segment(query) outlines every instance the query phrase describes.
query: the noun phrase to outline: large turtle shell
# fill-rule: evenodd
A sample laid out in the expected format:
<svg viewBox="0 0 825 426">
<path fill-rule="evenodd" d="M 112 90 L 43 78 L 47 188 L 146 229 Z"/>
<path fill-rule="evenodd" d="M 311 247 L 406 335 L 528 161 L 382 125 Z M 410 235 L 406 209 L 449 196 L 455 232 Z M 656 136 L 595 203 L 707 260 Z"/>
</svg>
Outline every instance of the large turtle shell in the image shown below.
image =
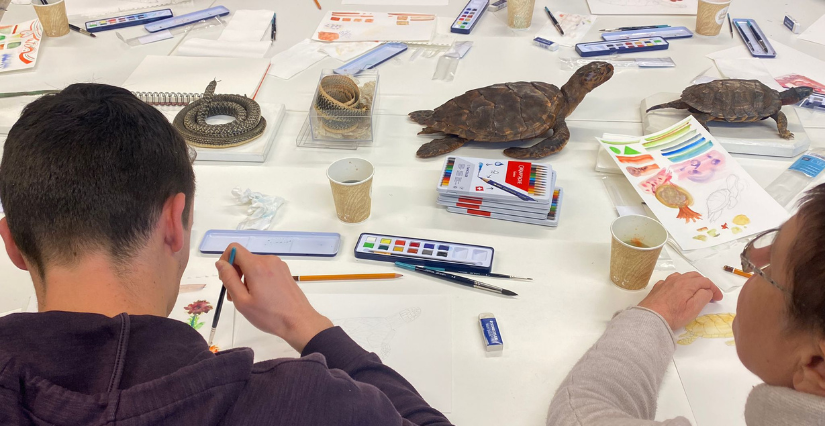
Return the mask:
<svg viewBox="0 0 825 426">
<path fill-rule="evenodd" d="M 556 86 L 541 82 L 515 82 L 513 83 L 497 84 L 469 91 L 464 94 L 452 99 L 434 110 L 432 118 L 428 120 L 429 128 L 478 142 L 502 142 L 533 138 L 542 135 L 554 126 L 557 117 L 565 103 L 562 93 Z"/>
<path fill-rule="evenodd" d="M 757 80 L 716 80 L 711 82 L 688 87 L 682 92 L 681 100 L 694 109 L 709 114 L 715 118 L 730 122 L 750 122 L 760 120 L 775 114 L 782 106 L 778 92 L 770 88 Z"/>
</svg>

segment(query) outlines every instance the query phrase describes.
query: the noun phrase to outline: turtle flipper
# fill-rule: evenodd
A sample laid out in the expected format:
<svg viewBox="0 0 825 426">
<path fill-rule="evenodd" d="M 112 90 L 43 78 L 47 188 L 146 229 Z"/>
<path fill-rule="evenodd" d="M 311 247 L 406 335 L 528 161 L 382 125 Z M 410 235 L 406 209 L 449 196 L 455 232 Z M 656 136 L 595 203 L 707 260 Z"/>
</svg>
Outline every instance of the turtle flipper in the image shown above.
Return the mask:
<svg viewBox="0 0 825 426">
<path fill-rule="evenodd" d="M 428 126 L 428 127 L 423 128 L 417 135 L 428 134 L 442 133 L 441 131 Z"/>
<path fill-rule="evenodd" d="M 687 332 L 681 336 L 679 336 L 679 340 L 676 342 L 680 345 L 688 345 L 692 344 L 695 340 L 697 340 L 699 336 L 697 334 L 689 333 L 691 332 Z"/>
<path fill-rule="evenodd" d="M 418 158 L 429 158 L 448 153 L 457 149 L 464 145 L 469 140 L 455 136 L 449 136 L 444 138 L 432 140 L 431 142 L 426 143 L 419 148 L 416 154 Z"/>
<path fill-rule="evenodd" d="M 679 109 L 688 109 L 691 107 L 680 99 L 673 101 L 667 103 L 656 105 L 647 109 L 646 112 L 649 112 L 655 110 L 668 108 Z"/>
<path fill-rule="evenodd" d="M 567 144 L 570 134 L 568 127 L 563 119 L 559 119 L 554 128 L 552 136 L 543 140 L 536 144 L 528 148 L 522 148 L 514 147 L 504 150 L 504 155 L 513 158 L 521 159 L 534 158 L 532 159 L 542 158 L 558 152 Z"/>
<path fill-rule="evenodd" d="M 784 139 L 793 139 L 794 137 L 792 132 L 788 131 L 787 126 L 788 123 L 785 114 L 780 111 L 776 111 L 778 112 L 771 116 L 776 122 L 778 129 L 780 137 Z"/>
<path fill-rule="evenodd" d="M 420 110 L 409 113 L 410 118 L 414 121 L 418 123 L 423 125 L 427 125 L 432 124 L 428 122 L 432 119 L 434 112 L 433 110 Z"/>
</svg>

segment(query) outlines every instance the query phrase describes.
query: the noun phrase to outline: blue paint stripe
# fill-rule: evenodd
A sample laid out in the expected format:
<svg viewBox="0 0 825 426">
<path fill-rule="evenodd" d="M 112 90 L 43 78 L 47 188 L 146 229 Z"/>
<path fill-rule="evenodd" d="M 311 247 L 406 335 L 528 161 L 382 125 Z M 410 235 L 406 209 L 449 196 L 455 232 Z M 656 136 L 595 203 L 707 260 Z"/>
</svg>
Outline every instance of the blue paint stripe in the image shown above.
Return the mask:
<svg viewBox="0 0 825 426">
<path fill-rule="evenodd" d="M 664 147 L 668 149 L 663 148 L 661 152 L 663 156 L 675 152 L 680 149 L 690 145 L 700 140 L 700 139 L 704 137 L 700 134 L 690 135 L 690 137 L 683 139 L 677 144 L 673 145 L 670 147 Z"/>
<path fill-rule="evenodd" d="M 667 158 L 672 162 L 677 163 L 688 159 L 693 158 L 704 153 L 708 151 L 712 148 L 713 144 L 709 139 L 703 144 L 697 147 L 692 150 L 680 155 L 673 157 Z"/>
</svg>

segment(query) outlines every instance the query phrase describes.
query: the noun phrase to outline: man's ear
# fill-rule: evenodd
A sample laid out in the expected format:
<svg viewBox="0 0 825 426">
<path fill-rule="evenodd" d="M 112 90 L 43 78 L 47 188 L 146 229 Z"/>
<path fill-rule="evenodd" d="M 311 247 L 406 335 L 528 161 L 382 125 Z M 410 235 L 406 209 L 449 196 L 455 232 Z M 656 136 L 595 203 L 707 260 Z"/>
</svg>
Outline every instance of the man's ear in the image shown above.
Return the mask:
<svg viewBox="0 0 825 426">
<path fill-rule="evenodd" d="M 6 219 L 5 217 L 0 220 L 0 237 L 2 237 L 8 255 L 13 264 L 21 270 L 28 271 L 28 268 L 21 253 L 12 238 L 11 233 Z"/>
<path fill-rule="evenodd" d="M 164 235 L 164 241 L 174 253 L 179 252 L 184 246 L 185 235 L 184 231 L 188 228 L 189 224 L 184 223 L 184 220 L 189 220 L 183 218 L 183 212 L 185 208 L 186 200 L 185 193 L 179 193 L 169 197 L 164 205 L 161 218 Z"/>
<path fill-rule="evenodd" d="M 825 353 L 825 340 L 818 342 L 818 350 L 814 351 L 808 358 L 806 363 L 798 368 L 794 375 L 794 388 L 801 392 L 825 397 L 825 360 L 823 357 Z"/>
</svg>

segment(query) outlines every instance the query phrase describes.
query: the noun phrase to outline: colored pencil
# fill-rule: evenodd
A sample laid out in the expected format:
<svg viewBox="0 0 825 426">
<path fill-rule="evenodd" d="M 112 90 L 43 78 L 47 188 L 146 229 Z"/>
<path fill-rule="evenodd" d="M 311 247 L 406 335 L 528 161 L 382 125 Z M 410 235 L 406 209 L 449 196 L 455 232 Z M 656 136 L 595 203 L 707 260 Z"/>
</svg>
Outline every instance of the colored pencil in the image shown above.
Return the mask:
<svg viewBox="0 0 825 426">
<path fill-rule="evenodd" d="M 436 277 L 440 279 L 448 281 L 465 286 L 487 291 L 508 296 L 518 296 L 515 292 L 488 284 L 482 282 L 436 270 L 428 269 L 424 267 L 407 264 L 400 262 L 395 262 L 396 266 L 409 270 Z"/>
<path fill-rule="evenodd" d="M 206 284 L 181 284 L 179 289 L 179 293 L 186 293 L 193 292 L 201 290 L 205 288 Z"/>
<path fill-rule="evenodd" d="M 747 273 L 737 268 L 732 267 L 727 265 L 722 268 L 726 271 L 743 277 L 748 278 L 752 277 L 753 273 Z"/>
<path fill-rule="evenodd" d="M 318 10 L 321 10 L 322 9 L 320 4 L 318 0 L 314 0 L 316 7 L 317 5 Z"/>
<path fill-rule="evenodd" d="M 327 275 L 316 275 L 294 276 L 292 277 L 296 282 L 319 281 L 348 280 L 359 280 L 382 279 L 393 279 L 402 277 L 402 274 L 392 273 L 377 273 L 375 274 L 349 274 Z"/>
<path fill-rule="evenodd" d="M 208 346 L 212 347 L 212 344 L 216 331 L 217 326 L 219 321 L 223 303 L 225 297 L 226 291 L 226 287 L 222 285 L 218 302 L 216 307 L 214 316 L 213 318 L 212 327 L 208 341 Z M 236 248 L 233 247 L 231 251 L 228 263 L 233 266 L 236 253 Z"/>
</svg>

